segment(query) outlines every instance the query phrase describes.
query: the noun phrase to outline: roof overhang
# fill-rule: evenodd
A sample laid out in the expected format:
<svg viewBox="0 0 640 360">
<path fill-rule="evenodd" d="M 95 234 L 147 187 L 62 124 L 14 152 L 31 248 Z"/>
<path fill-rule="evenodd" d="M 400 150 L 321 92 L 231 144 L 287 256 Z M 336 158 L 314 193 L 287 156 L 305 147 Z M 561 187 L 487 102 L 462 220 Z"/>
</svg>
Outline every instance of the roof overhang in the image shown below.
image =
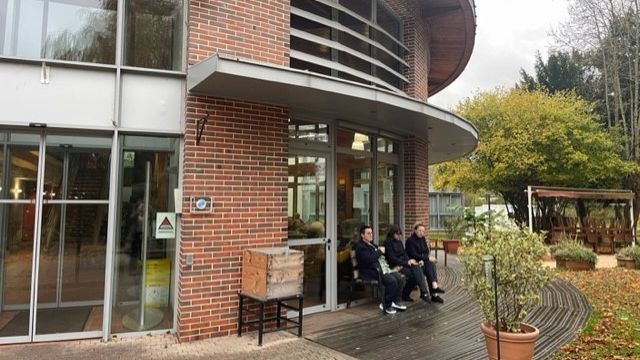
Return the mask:
<svg viewBox="0 0 640 360">
<path fill-rule="evenodd" d="M 429 84 L 429 96 L 436 94 L 454 81 L 463 71 L 470 59 L 475 44 L 476 24 L 475 0 L 422 0 L 422 15 L 429 27 L 429 46 L 430 56 L 428 80 Z"/>
<path fill-rule="evenodd" d="M 428 139 L 429 163 L 433 164 L 458 158 L 474 150 L 478 142 L 478 133 L 476 128 L 466 120 L 452 113 L 399 93 L 389 91 L 341 79 L 285 67 L 226 57 L 216 53 L 207 59 L 190 67 L 188 71 L 187 82 L 188 91 L 193 94 L 271 104 L 288 107 L 292 115 L 311 115 L 333 120 L 345 121 L 404 136 L 414 135 Z"/>
<path fill-rule="evenodd" d="M 577 199 L 602 200 L 634 200 L 634 193 L 630 190 L 593 189 L 577 188 L 547 187 L 538 186 L 536 187 L 532 187 L 532 196 L 539 198 L 554 198 Z"/>
</svg>

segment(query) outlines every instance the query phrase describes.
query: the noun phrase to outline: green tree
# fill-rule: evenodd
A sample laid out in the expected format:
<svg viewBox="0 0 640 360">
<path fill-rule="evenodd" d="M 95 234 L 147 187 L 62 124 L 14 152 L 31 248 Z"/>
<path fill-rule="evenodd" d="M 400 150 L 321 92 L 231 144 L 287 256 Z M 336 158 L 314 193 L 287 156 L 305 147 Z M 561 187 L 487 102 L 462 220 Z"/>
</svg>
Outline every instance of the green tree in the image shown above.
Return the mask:
<svg viewBox="0 0 640 360">
<path fill-rule="evenodd" d="M 475 125 L 479 132 L 480 141 L 476 150 L 466 157 L 438 166 L 436 170 L 435 187 L 440 188 L 455 188 L 471 192 L 490 191 L 500 195 L 511 208 L 509 216 L 523 224 L 528 216 L 526 189 L 528 185 L 587 187 L 618 187 L 623 178 L 635 170 L 635 164 L 621 159 L 619 143 L 613 140 L 610 134 L 604 130 L 591 110 L 591 104 L 581 99 L 572 92 L 560 92 L 549 94 L 541 90 L 528 91 L 523 89 L 497 90 L 483 92 L 458 104 L 455 110 Z"/>
</svg>

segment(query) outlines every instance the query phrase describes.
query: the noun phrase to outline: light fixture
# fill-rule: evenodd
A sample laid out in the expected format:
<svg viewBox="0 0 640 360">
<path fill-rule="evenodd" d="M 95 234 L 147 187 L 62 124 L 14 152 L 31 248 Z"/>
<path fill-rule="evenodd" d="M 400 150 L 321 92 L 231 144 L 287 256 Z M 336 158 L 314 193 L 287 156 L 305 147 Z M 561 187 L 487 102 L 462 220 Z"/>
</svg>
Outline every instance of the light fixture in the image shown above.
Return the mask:
<svg viewBox="0 0 640 360">
<path fill-rule="evenodd" d="M 363 151 L 365 151 L 365 142 L 369 142 L 369 138 L 367 135 L 359 133 L 354 133 L 354 139 L 352 143 L 352 150 Z"/>
</svg>

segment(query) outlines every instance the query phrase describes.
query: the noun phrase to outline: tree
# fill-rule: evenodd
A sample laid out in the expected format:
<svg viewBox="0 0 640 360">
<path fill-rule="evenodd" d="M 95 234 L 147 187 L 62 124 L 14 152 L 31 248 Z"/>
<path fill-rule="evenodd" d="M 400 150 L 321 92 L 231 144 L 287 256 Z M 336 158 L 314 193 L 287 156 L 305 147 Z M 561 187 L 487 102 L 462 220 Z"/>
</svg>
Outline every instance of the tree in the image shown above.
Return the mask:
<svg viewBox="0 0 640 360">
<path fill-rule="evenodd" d="M 571 49 L 577 49 L 597 71 L 600 85 L 595 95 L 602 109 L 601 115 L 610 129 L 623 135 L 619 138 L 622 142 L 625 158 L 640 163 L 640 2 L 636 0 L 571 0 L 569 7 L 569 20 L 564 23 L 555 34 L 556 40 L 560 46 Z M 625 180 L 626 187 L 632 189 L 636 195 L 636 204 L 640 199 L 640 173 L 632 173 Z M 635 208 L 635 218 L 637 219 L 639 210 Z"/>
<path fill-rule="evenodd" d="M 455 188 L 471 192 L 490 191 L 500 195 L 511 208 L 509 215 L 520 223 L 526 222 L 528 215 L 526 191 L 527 185 L 567 186 L 576 187 L 619 187 L 622 179 L 635 170 L 635 164 L 621 159 L 619 146 L 598 122 L 591 109 L 591 105 L 571 92 L 558 92 L 552 95 L 540 90 L 528 91 L 522 89 L 484 91 L 458 104 L 456 111 L 475 125 L 479 132 L 480 142 L 476 150 L 466 157 L 438 166 L 436 170 L 435 187 L 440 188 Z"/>
</svg>

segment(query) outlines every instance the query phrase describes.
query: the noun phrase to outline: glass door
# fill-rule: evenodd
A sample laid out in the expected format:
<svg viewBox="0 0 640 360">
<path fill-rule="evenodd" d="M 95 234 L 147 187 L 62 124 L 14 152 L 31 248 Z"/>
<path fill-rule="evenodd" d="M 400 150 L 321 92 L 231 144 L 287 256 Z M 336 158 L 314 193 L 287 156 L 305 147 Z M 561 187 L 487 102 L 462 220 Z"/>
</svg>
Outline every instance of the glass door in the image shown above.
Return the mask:
<svg viewBox="0 0 640 360">
<path fill-rule="evenodd" d="M 327 209 L 329 209 L 327 198 L 327 176 L 329 156 L 301 152 L 288 155 L 288 244 L 290 248 L 304 251 L 304 277 L 303 288 L 305 303 L 305 313 L 309 313 L 328 309 L 328 299 L 330 299 L 330 291 L 328 271 L 330 262 L 331 241 L 327 234 Z"/>
<path fill-rule="evenodd" d="M 102 325 L 106 256 L 107 230 L 109 198 L 109 175 L 111 138 L 46 135 L 46 142 L 42 188 L 37 279 L 37 291 L 34 340 L 43 340 L 101 336 Z"/>
<path fill-rule="evenodd" d="M 36 199 L 40 150 L 40 136 L 36 134 L 12 134 L 0 132 L 0 274 L 0 343 L 30 341 L 32 320 L 31 316 L 32 278 L 33 267 L 34 235 L 36 231 Z"/>
</svg>

